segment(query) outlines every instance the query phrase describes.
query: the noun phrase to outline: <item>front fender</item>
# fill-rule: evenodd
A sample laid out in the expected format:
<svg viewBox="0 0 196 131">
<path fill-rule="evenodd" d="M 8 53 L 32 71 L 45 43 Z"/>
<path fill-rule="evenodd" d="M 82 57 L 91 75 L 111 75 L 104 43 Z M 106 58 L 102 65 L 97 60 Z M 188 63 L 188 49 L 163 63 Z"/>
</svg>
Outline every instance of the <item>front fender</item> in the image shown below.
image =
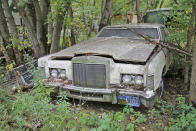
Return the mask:
<svg viewBox="0 0 196 131">
<path fill-rule="evenodd" d="M 162 51 L 159 52 L 159 53 L 155 55 L 151 61 L 149 62 L 148 67 L 148 71 L 147 76 L 154 76 L 154 89 L 155 91 L 158 87 L 159 89 L 159 85 L 162 78 L 162 74 L 165 66 L 166 66 L 166 60 L 165 53 Z"/>
</svg>

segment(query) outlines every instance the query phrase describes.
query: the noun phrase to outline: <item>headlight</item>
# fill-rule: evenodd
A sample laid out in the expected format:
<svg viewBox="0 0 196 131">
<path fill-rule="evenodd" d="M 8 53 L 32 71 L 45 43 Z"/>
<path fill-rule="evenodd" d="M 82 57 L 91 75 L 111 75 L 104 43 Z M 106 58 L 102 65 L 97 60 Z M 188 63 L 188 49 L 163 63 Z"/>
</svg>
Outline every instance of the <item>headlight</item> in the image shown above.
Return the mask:
<svg viewBox="0 0 196 131">
<path fill-rule="evenodd" d="M 143 76 L 139 75 L 130 75 L 126 74 L 122 76 L 122 83 L 125 84 L 131 84 L 142 85 L 144 80 L 143 81 Z"/>
<path fill-rule="evenodd" d="M 52 77 L 57 78 L 58 77 L 58 73 L 57 69 L 52 69 L 51 74 Z"/>
<path fill-rule="evenodd" d="M 123 75 L 122 78 L 122 82 L 125 84 L 131 84 L 132 80 L 132 79 L 131 75 Z"/>
<path fill-rule="evenodd" d="M 59 76 L 61 78 L 65 78 L 66 76 L 66 70 L 61 70 Z"/>
<path fill-rule="evenodd" d="M 141 76 L 135 76 L 134 79 L 135 84 L 140 85 L 144 84 L 143 83 L 143 77 Z"/>
</svg>

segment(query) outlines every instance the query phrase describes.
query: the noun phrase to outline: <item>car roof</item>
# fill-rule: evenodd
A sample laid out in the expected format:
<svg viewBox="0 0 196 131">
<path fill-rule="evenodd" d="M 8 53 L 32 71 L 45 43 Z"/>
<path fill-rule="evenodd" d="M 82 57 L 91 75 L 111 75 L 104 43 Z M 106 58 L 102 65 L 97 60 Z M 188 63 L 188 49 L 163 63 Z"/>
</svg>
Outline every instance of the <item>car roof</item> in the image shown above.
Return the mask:
<svg viewBox="0 0 196 131">
<path fill-rule="evenodd" d="M 147 10 L 146 13 L 155 12 L 165 11 L 169 11 L 173 9 L 171 8 L 163 8 L 159 9 Z"/>
<path fill-rule="evenodd" d="M 117 25 L 107 26 L 104 28 L 115 28 L 128 27 L 133 28 L 131 27 L 144 28 L 144 27 L 151 28 L 159 28 L 164 27 L 164 25 L 151 23 L 144 23 L 140 24 L 127 24 Z"/>
</svg>

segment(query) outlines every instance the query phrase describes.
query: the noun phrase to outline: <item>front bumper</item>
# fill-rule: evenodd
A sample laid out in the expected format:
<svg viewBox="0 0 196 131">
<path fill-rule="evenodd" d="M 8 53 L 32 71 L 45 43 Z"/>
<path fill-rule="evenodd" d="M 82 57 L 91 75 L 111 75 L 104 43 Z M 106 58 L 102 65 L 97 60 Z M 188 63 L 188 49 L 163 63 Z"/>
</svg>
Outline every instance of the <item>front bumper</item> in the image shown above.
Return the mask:
<svg viewBox="0 0 196 131">
<path fill-rule="evenodd" d="M 53 83 L 46 83 L 50 86 L 58 87 L 60 91 L 65 91 L 67 92 L 67 96 L 72 98 L 89 101 L 109 102 L 110 102 L 113 104 L 118 104 L 116 103 L 122 104 L 126 104 L 124 103 L 119 103 L 118 100 L 118 96 L 135 96 L 140 98 L 142 104 L 148 107 L 149 106 L 153 105 L 155 94 L 156 96 L 155 92 L 150 92 L 138 91 L 131 89 L 126 89 L 112 88 L 106 89 L 108 88 L 93 88 L 81 87 L 75 86 L 71 84 L 67 84 Z"/>
</svg>

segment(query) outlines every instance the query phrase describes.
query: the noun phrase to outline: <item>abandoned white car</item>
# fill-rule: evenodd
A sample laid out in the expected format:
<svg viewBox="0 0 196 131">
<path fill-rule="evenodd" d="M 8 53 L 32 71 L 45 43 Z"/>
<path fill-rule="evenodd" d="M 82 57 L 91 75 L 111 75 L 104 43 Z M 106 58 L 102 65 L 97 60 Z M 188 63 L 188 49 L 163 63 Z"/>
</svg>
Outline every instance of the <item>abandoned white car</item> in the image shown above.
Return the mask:
<svg viewBox="0 0 196 131">
<path fill-rule="evenodd" d="M 119 104 L 130 105 L 139 107 L 141 104 L 147 107 L 154 105 L 154 99 L 157 93 L 155 92 L 160 88 L 162 91 L 163 85 L 162 76 L 168 71 L 170 54 L 168 50 L 164 48 L 161 48 L 157 45 L 151 43 L 140 36 L 137 33 L 148 37 L 157 42 L 165 40 L 166 35 L 164 26 L 159 24 L 131 24 L 127 25 L 108 26 L 102 29 L 95 38 L 88 40 L 65 49 L 59 52 L 38 59 L 38 66 L 44 69 L 46 77 L 45 81 L 48 85 L 57 87 L 61 91 L 67 91 L 67 97 L 89 101 L 110 102 L 114 104 Z"/>
</svg>

